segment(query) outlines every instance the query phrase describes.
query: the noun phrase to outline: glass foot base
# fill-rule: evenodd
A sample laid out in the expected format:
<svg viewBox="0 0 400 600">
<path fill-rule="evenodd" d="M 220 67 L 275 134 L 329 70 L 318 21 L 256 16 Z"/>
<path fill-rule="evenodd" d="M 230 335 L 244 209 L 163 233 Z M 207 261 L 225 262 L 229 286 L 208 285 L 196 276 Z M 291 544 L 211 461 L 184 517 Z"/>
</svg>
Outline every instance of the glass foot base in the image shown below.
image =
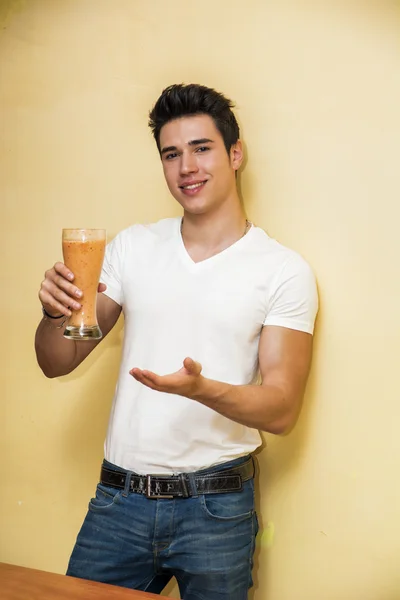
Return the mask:
<svg viewBox="0 0 400 600">
<path fill-rule="evenodd" d="M 98 325 L 83 327 L 85 326 L 77 327 L 68 325 L 65 330 L 63 335 L 68 339 L 75 340 L 94 340 L 102 338 L 102 333 Z"/>
</svg>

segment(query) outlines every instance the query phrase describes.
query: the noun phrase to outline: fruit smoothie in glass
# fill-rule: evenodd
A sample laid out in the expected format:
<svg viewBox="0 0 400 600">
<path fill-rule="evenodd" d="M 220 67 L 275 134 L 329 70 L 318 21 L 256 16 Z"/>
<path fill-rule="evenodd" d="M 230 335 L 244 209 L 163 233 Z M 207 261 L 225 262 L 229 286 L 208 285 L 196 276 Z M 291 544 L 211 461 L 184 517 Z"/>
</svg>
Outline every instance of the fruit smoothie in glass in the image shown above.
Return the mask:
<svg viewBox="0 0 400 600">
<path fill-rule="evenodd" d="M 62 244 L 64 262 L 74 275 L 73 283 L 82 291 L 83 295 L 79 301 L 82 307 L 78 310 L 73 310 L 64 333 L 66 338 L 79 340 L 100 339 L 102 334 L 97 321 L 96 305 L 97 301 L 97 293 L 105 251 L 106 241 L 106 231 L 102 229 L 63 229 Z"/>
</svg>

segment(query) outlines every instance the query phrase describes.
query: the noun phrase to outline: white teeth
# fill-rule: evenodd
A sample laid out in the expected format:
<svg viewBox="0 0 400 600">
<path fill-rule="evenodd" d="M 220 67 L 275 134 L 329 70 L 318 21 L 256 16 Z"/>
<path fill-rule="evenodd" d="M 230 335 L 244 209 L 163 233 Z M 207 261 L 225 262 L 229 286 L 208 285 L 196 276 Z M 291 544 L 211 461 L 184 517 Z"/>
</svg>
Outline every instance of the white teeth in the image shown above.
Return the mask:
<svg viewBox="0 0 400 600">
<path fill-rule="evenodd" d="M 186 186 L 183 186 L 184 189 L 194 189 L 199 187 L 203 185 L 206 182 L 201 182 L 199 183 Z"/>
</svg>

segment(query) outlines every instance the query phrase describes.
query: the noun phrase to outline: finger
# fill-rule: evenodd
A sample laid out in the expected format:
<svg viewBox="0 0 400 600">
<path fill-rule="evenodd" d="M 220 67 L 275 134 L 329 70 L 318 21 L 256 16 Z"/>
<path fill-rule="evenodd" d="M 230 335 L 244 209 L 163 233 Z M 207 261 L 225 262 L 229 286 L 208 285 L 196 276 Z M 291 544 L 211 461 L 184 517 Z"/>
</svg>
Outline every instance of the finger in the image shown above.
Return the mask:
<svg viewBox="0 0 400 600">
<path fill-rule="evenodd" d="M 39 297 L 41 304 L 48 314 L 54 317 L 58 317 L 63 315 L 69 318 L 72 314 L 70 309 L 62 304 L 53 300 L 48 302 L 42 299 L 41 295 L 39 293 Z"/>
<path fill-rule="evenodd" d="M 70 274 L 69 270 L 61 263 L 56 263 L 53 268 L 49 269 L 45 274 L 45 279 L 42 281 L 39 293 L 39 299 L 50 314 L 54 311 L 70 316 L 69 308 L 78 311 L 81 305 L 78 300 L 82 297 L 82 292 L 67 279 L 64 277 Z"/>
<path fill-rule="evenodd" d="M 57 273 L 66 279 L 70 280 L 68 281 L 73 281 L 74 277 L 74 275 L 71 271 L 65 264 L 60 262 L 56 262 L 54 266 L 54 269 L 56 273 Z"/>
<path fill-rule="evenodd" d="M 141 371 L 138 369 L 131 369 L 129 372 L 130 375 L 136 380 L 140 382 L 142 382 L 141 381 L 143 377 Z"/>
<path fill-rule="evenodd" d="M 41 302 L 45 307 L 47 311 L 51 313 L 53 311 L 46 308 L 47 307 L 56 310 L 62 310 L 63 314 L 70 314 L 70 310 L 79 310 L 82 304 L 59 288 L 49 280 L 45 280 L 42 284 L 39 294 L 39 298 Z"/>
<path fill-rule="evenodd" d="M 134 368 L 130 370 L 130 374 L 139 382 L 154 390 L 162 392 L 171 393 L 175 390 L 175 386 L 173 384 L 170 380 L 169 376 L 161 376 L 154 373 L 150 371 Z"/>
<path fill-rule="evenodd" d="M 142 372 L 140 378 L 141 383 L 152 389 L 160 392 L 169 393 L 179 393 L 178 390 L 179 389 L 175 382 L 171 381 L 171 376 L 161 376 L 151 373 L 150 376 L 146 375 L 144 370 Z"/>
<path fill-rule="evenodd" d="M 156 384 L 161 378 L 161 377 L 153 372 L 146 370 L 142 370 L 142 372 L 143 376 L 150 380 L 154 381 Z"/>
<path fill-rule="evenodd" d="M 154 382 L 147 378 L 145 376 L 141 370 L 137 369 L 133 369 L 129 372 L 134 378 L 135 380 L 144 385 L 150 388 L 155 390 L 160 391 Z"/>
<path fill-rule="evenodd" d="M 156 385 L 160 383 L 160 376 L 159 376 L 152 372 L 147 370 L 142 370 L 137 368 L 133 368 L 130 372 L 135 378 L 140 378 L 140 380 L 146 379 L 147 381 L 151 382 Z"/>
<path fill-rule="evenodd" d="M 69 282 L 64 276 L 60 275 L 55 272 L 52 276 L 46 277 L 44 281 L 49 281 L 63 291 L 73 298 L 77 298 L 80 299 L 83 295 L 82 291 L 76 286 Z"/>
<path fill-rule="evenodd" d="M 189 357 L 188 357 L 184 359 L 183 364 L 187 371 L 192 375 L 200 375 L 200 374 L 202 370 L 202 365 L 198 362 Z"/>
<path fill-rule="evenodd" d="M 132 368 L 129 372 L 131 375 L 135 377 L 135 378 L 140 376 L 141 374 L 141 369 L 137 368 Z"/>
<path fill-rule="evenodd" d="M 99 283 L 98 288 L 98 292 L 100 293 L 104 292 L 107 288 L 107 286 L 103 283 Z"/>
<path fill-rule="evenodd" d="M 142 374 L 141 383 L 151 389 L 158 391 L 162 391 L 162 387 L 161 387 L 155 383 L 152 379 L 149 378 Z"/>
</svg>

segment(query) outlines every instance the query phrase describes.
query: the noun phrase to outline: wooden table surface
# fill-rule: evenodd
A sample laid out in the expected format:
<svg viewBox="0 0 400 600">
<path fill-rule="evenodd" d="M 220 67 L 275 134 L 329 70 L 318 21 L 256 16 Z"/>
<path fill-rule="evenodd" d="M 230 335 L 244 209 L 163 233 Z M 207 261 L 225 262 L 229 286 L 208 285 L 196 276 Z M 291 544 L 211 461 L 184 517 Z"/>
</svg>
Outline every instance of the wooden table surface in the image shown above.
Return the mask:
<svg viewBox="0 0 400 600">
<path fill-rule="evenodd" d="M 147 593 L 76 578 L 66 576 L 4 563 L 0 563 L 0 600 L 150 600 L 161 596 Z"/>
</svg>

